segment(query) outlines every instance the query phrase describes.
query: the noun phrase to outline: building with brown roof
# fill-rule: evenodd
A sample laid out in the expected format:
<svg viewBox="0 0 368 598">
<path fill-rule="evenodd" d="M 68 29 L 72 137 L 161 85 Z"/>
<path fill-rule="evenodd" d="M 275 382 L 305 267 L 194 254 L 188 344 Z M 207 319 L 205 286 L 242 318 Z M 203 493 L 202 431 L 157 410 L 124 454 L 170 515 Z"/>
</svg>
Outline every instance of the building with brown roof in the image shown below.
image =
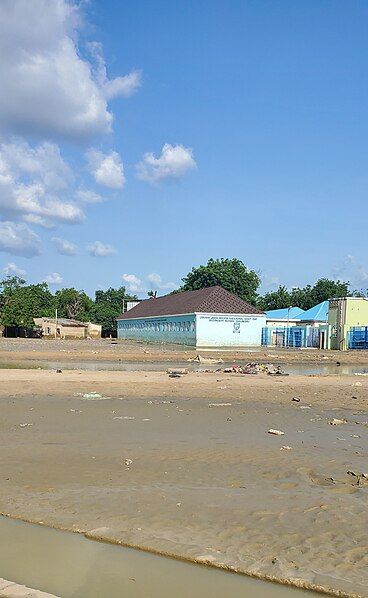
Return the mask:
<svg viewBox="0 0 368 598">
<path fill-rule="evenodd" d="M 259 346 L 261 342 L 262 328 L 266 322 L 266 317 L 264 313 L 235 295 L 219 286 L 215 286 L 192 291 L 187 291 L 141 301 L 138 305 L 121 315 L 117 320 L 118 338 L 123 339 L 169 343 L 176 343 L 200 347 L 226 347 Z"/>
</svg>

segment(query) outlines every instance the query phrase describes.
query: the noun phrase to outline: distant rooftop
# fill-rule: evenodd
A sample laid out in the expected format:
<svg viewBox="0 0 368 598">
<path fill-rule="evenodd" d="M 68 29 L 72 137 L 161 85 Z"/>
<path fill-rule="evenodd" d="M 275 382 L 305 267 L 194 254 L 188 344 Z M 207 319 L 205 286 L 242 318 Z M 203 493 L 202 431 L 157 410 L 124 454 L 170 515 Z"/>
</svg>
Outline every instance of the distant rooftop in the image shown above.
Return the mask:
<svg viewBox="0 0 368 598">
<path fill-rule="evenodd" d="M 299 320 L 301 315 L 304 313 L 304 310 L 298 307 L 292 307 L 288 308 L 284 308 L 280 309 L 269 310 L 265 312 L 267 319 L 274 320 Z"/>
<path fill-rule="evenodd" d="M 41 320 L 44 322 L 55 324 L 56 320 L 58 325 L 62 326 L 73 327 L 88 327 L 88 323 L 82 322 L 72 319 L 63 318 L 61 317 L 56 319 L 51 317 L 44 317 L 40 318 L 34 318 L 34 320 Z"/>
<path fill-rule="evenodd" d="M 326 322 L 328 318 L 329 301 L 327 300 L 320 303 L 315 306 L 304 312 L 300 318 L 299 318 L 301 322 L 306 321 L 315 321 Z"/>
<path fill-rule="evenodd" d="M 214 286 L 192 291 L 187 291 L 166 295 L 161 297 L 144 300 L 127 312 L 123 313 L 118 319 L 126 319 L 173 315 L 189 314 L 199 312 L 215 313 L 256 314 L 264 313 L 238 297 L 232 293 L 219 286 Z"/>
</svg>

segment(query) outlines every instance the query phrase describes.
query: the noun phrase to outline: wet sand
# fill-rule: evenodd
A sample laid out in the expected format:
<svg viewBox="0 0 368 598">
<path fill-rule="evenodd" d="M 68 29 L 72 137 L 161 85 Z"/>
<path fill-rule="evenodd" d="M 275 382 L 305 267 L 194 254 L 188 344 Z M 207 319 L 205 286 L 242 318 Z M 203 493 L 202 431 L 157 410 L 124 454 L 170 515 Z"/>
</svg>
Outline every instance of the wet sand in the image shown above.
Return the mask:
<svg viewBox="0 0 368 598">
<path fill-rule="evenodd" d="M 368 379 L 351 377 L 292 377 L 246 376 L 218 373 L 192 373 L 171 380 L 164 372 L 109 372 L 0 370 L 1 419 L 0 486 L 0 511 L 7 515 L 83 533 L 101 539 L 207 563 L 303 587 L 322 588 L 338 595 L 368 596 L 367 478 L 358 475 L 367 472 L 368 442 Z M 270 427 L 285 432 L 281 437 L 267 433 Z M 83 393 L 99 393 L 103 396 L 84 399 Z M 347 422 L 331 426 L 334 419 Z"/>
<path fill-rule="evenodd" d="M 0 336 L 0 362 L 31 360 L 43 361 L 55 361 L 59 360 L 80 361 L 142 362 L 159 361 L 171 363 L 195 358 L 198 353 L 206 357 L 221 358 L 227 362 L 240 361 L 270 361 L 281 364 L 288 363 L 317 363 L 326 364 L 339 362 L 343 364 L 368 364 L 368 351 L 331 351 L 311 349 L 300 350 L 271 347 L 266 347 L 243 349 L 209 350 L 177 345 L 152 344 L 129 341 L 116 341 L 116 339 L 86 340 L 71 340 L 4 338 Z"/>
</svg>

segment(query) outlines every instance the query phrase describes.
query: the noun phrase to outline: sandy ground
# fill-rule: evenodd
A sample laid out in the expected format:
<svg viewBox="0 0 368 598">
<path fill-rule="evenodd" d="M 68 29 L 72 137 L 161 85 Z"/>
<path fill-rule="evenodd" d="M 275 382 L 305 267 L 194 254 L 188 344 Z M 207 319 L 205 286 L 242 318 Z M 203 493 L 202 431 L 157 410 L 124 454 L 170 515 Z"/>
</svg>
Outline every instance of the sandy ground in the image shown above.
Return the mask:
<svg viewBox="0 0 368 598">
<path fill-rule="evenodd" d="M 59 360 L 80 361 L 142 362 L 157 361 L 175 362 L 188 360 L 193 358 L 199 353 L 204 356 L 213 358 L 220 357 L 228 362 L 237 361 L 272 361 L 279 364 L 288 363 L 319 363 L 326 364 L 338 361 L 342 364 L 368 364 L 368 351 L 323 351 L 312 349 L 299 350 L 268 347 L 262 347 L 258 350 L 254 348 L 238 351 L 233 349 L 213 351 L 199 350 L 189 347 L 174 345 L 170 346 L 104 339 L 98 340 L 81 340 L 9 339 L 0 337 L 0 363 L 13 363 L 25 361 L 55 361 Z"/>
<path fill-rule="evenodd" d="M 211 373 L 190 373 L 179 378 L 169 378 L 165 372 L 78 371 L 4 370 L 0 370 L 0 423 L 0 511 L 8 515 L 76 531 L 88 532 L 92 536 L 222 566 L 257 575 L 361 596 L 368 596 L 367 479 L 359 474 L 368 473 L 368 379 L 364 377 L 277 377 Z M 284 432 L 283 437 L 268 434 L 270 427 Z M 84 393 L 99 393 L 102 397 L 83 398 Z M 345 422 L 332 425 L 333 419 Z"/>
</svg>

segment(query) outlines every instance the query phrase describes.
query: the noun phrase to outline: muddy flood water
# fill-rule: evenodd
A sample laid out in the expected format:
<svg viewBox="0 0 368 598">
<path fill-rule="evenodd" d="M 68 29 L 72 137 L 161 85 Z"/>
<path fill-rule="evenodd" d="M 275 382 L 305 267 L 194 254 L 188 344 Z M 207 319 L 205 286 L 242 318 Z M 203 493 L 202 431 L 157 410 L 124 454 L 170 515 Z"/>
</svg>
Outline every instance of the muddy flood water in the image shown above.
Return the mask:
<svg viewBox="0 0 368 598">
<path fill-rule="evenodd" d="M 82 535 L 52 529 L 33 524 L 0 517 L 0 576 L 53 594 L 62 598 L 196 598 L 207 596 L 214 598 L 232 597 L 243 598 L 279 598 L 317 596 L 316 593 L 286 587 L 199 565 L 195 565 L 159 556 L 136 550 L 89 540 Z"/>
</svg>

